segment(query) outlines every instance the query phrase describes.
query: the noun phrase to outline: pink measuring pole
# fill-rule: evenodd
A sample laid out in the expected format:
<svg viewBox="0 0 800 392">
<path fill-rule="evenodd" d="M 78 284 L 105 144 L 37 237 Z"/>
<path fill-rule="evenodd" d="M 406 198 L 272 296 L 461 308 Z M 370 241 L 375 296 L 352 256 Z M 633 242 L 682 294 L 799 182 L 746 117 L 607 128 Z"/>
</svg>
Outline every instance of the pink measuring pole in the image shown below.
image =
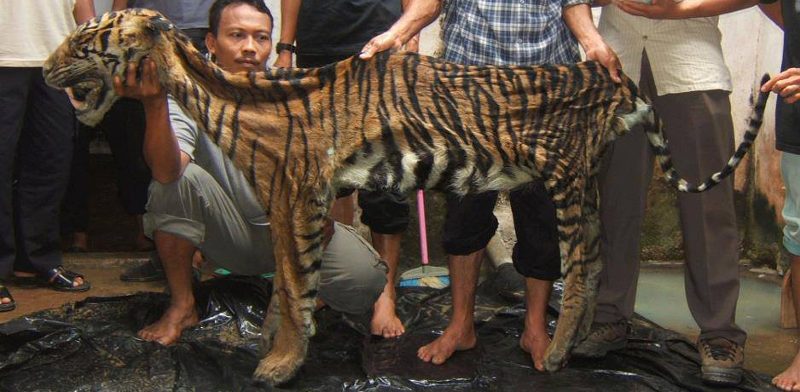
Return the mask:
<svg viewBox="0 0 800 392">
<path fill-rule="evenodd" d="M 421 188 L 417 193 L 417 205 L 419 225 L 420 241 L 420 247 L 422 262 L 423 265 L 427 265 L 429 261 L 428 256 L 427 238 L 426 225 L 425 215 L 424 196 L 424 192 Z"/>
</svg>

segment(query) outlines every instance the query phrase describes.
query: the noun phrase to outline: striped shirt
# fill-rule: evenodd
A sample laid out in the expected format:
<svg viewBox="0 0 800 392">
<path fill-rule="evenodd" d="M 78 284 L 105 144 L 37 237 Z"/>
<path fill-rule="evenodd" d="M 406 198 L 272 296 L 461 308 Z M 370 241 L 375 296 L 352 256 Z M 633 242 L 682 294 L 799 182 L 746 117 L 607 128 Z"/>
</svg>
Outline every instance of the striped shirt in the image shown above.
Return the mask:
<svg viewBox="0 0 800 392">
<path fill-rule="evenodd" d="M 714 90 L 732 91 L 730 74 L 724 60 L 721 45 L 721 33 L 717 26 L 718 17 L 684 19 L 680 20 L 653 20 L 628 14 L 613 5 L 602 8 L 599 30 L 604 39 L 613 49 L 620 59 L 625 73 L 636 82 L 640 80 L 642 52 L 646 50 L 651 66 L 656 88 L 658 95 Z"/>
<path fill-rule="evenodd" d="M 562 18 L 562 10 L 567 7 L 579 4 L 588 4 L 590 0 L 445 0 L 442 24 L 443 58 L 451 62 L 474 65 L 494 64 L 499 65 L 519 65 L 552 63 L 561 64 L 574 63 L 580 60 L 580 54 L 576 40 Z"/>
</svg>

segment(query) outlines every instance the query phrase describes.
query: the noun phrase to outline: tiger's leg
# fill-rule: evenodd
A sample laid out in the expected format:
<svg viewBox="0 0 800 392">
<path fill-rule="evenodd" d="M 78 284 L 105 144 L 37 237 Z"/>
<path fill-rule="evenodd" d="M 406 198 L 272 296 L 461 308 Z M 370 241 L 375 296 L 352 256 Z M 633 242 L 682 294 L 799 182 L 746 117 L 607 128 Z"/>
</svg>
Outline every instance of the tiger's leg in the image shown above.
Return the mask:
<svg viewBox="0 0 800 392">
<path fill-rule="evenodd" d="M 266 337 L 275 336 L 271 339 L 270 350 L 261 360 L 254 373 L 254 378 L 274 384 L 279 384 L 289 380 L 301 366 L 306 356 L 309 338 L 314 334 L 313 313 L 315 309 L 320 266 L 323 247 L 323 228 L 327 213 L 328 203 L 310 198 L 321 193 L 314 190 L 309 190 L 300 194 L 297 203 L 291 203 L 287 200 L 283 201 L 281 207 L 273 210 L 271 216 L 272 237 L 275 249 L 276 269 L 273 296 L 278 298 L 271 301 L 270 312 L 279 311 L 280 315 L 268 315 L 261 334 Z M 262 344 L 267 343 L 263 337 Z"/>
<path fill-rule="evenodd" d="M 596 310 L 596 303 L 599 287 L 599 281 L 603 266 L 600 250 L 601 234 L 599 208 L 600 198 L 597 178 L 593 176 L 588 180 L 589 184 L 584 195 L 583 212 L 584 219 L 583 230 L 583 236 L 585 244 L 584 255 L 586 274 L 584 286 L 586 290 L 586 313 L 579 327 L 576 343 L 584 340 L 589 334 Z"/>
<path fill-rule="evenodd" d="M 264 356 L 271 350 L 273 341 L 279 325 L 281 317 L 281 313 L 279 297 L 276 293 L 273 287 L 273 292 L 269 302 L 268 310 L 261 328 L 260 349 L 262 356 Z"/>
<path fill-rule="evenodd" d="M 559 370 L 566 362 L 570 350 L 575 344 L 579 329 L 582 327 L 586 313 L 590 292 L 586 288 L 587 269 L 585 255 L 583 203 L 583 188 L 581 179 L 573 179 L 572 182 L 558 184 L 554 181 L 548 181 L 546 185 L 555 202 L 558 225 L 559 243 L 562 261 L 562 274 L 564 278 L 564 291 L 562 297 L 561 309 L 556 329 L 552 341 L 545 354 L 544 366 L 546 370 L 551 372 Z"/>
</svg>

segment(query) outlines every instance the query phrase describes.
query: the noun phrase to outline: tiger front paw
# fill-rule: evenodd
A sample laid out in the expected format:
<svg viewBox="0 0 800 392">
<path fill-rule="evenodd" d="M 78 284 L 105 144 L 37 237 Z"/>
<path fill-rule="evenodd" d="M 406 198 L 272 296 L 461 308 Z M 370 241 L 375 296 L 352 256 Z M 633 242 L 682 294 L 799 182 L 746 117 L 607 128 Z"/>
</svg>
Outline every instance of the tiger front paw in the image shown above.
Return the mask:
<svg viewBox="0 0 800 392">
<path fill-rule="evenodd" d="M 551 373 L 556 372 L 560 370 L 565 366 L 568 359 L 568 354 L 566 349 L 560 348 L 553 341 L 548 348 L 545 354 L 544 363 L 544 367 L 547 372 Z"/>
<path fill-rule="evenodd" d="M 267 383 L 274 386 L 288 381 L 296 374 L 303 362 L 304 356 L 292 354 L 286 354 L 280 355 L 275 353 L 271 353 L 260 361 L 253 375 L 254 379 Z"/>
</svg>

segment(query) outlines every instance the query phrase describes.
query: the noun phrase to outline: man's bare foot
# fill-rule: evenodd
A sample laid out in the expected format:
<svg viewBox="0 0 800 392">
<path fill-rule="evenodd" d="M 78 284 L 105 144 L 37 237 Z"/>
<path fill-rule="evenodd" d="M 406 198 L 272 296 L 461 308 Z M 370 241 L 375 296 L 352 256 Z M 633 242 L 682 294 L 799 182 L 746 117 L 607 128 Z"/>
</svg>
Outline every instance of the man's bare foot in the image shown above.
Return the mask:
<svg viewBox="0 0 800 392">
<path fill-rule="evenodd" d="M 519 343 L 522 350 L 530 354 L 536 370 L 541 371 L 545 371 L 544 364 L 544 358 L 546 350 L 551 341 L 550 337 L 543 329 L 539 330 L 536 328 L 526 328 L 521 337 Z"/>
<path fill-rule="evenodd" d="M 446 328 L 442 335 L 432 342 L 420 348 L 417 353 L 419 358 L 424 361 L 439 365 L 444 363 L 453 355 L 455 351 L 464 351 L 475 347 L 477 340 L 474 329 L 474 327 L 471 323 L 467 326 L 462 328 L 451 325 Z"/>
<path fill-rule="evenodd" d="M 800 391 L 800 351 L 795 357 L 791 365 L 784 371 L 773 378 L 772 383 L 777 387 L 785 391 Z"/>
<path fill-rule="evenodd" d="M 373 309 L 373 315 L 370 326 L 371 332 L 374 335 L 381 336 L 385 338 L 393 338 L 402 335 L 405 331 L 402 321 L 397 317 L 394 296 L 385 289 L 378 299 L 375 303 Z"/>
<path fill-rule="evenodd" d="M 182 331 L 197 324 L 199 320 L 197 311 L 193 303 L 189 306 L 183 306 L 171 305 L 165 312 L 159 320 L 152 324 L 145 327 L 136 334 L 145 341 L 154 341 L 166 346 L 173 344 L 180 338 Z"/>
</svg>

